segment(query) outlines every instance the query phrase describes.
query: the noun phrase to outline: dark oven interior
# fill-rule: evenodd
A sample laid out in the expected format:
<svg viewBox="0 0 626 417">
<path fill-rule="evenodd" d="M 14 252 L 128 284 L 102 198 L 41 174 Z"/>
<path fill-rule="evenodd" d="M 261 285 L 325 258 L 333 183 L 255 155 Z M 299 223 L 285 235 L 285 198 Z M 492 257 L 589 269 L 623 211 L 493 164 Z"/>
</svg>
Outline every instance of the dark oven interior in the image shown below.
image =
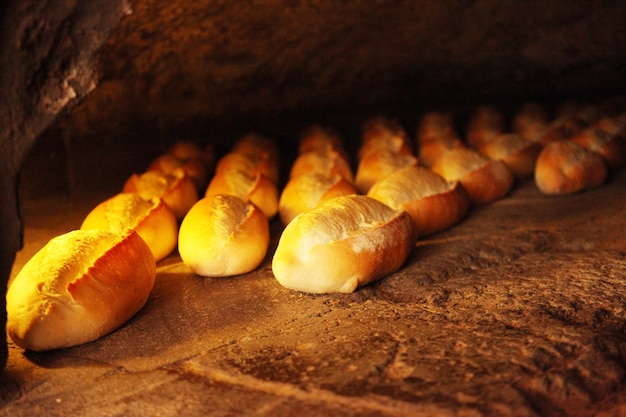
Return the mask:
<svg viewBox="0 0 626 417">
<path fill-rule="evenodd" d="M 395 121 L 405 133 L 412 153 L 419 155 L 419 126 L 428 113 L 449 114 L 460 139 L 466 143 L 473 116 L 483 105 L 498 110 L 504 132 L 513 131 L 515 117 L 529 102 L 540 105 L 549 124 L 566 115 L 575 117 L 580 130 L 609 115 L 624 124 L 626 109 L 626 6 L 620 1 L 503 2 L 494 0 L 368 1 L 265 0 L 261 1 L 117 0 L 23 1 L 2 5 L 0 141 L 2 145 L 0 219 L 2 252 L 0 281 L 7 283 L 50 238 L 79 227 L 86 214 L 103 200 L 120 192 L 130 175 L 146 171 L 151 162 L 182 140 L 212 149 L 215 163 L 241 138 L 252 132 L 273 140 L 280 152 L 278 190 L 286 186 L 302 133 L 315 124 L 332 130 L 341 138 L 353 174 L 357 169 L 365 122 L 378 116 Z M 624 412 L 626 259 L 624 165 L 615 165 L 599 186 L 555 196 L 540 191 L 532 176 L 516 180 L 505 196 L 487 204 L 474 204 L 456 225 L 419 238 L 402 268 L 349 294 L 312 294 L 282 288 L 272 276 L 272 256 L 285 226 L 278 216 L 271 218 L 269 250 L 258 268 L 241 276 L 203 278 L 187 269 L 176 250 L 157 263 L 157 279 L 146 305 L 119 329 L 93 342 L 44 352 L 25 351 L 9 339 L 3 345 L 0 403 L 10 415 L 29 415 L 35 410 L 51 410 L 51 415 L 312 415 L 583 415 Z"/>
</svg>

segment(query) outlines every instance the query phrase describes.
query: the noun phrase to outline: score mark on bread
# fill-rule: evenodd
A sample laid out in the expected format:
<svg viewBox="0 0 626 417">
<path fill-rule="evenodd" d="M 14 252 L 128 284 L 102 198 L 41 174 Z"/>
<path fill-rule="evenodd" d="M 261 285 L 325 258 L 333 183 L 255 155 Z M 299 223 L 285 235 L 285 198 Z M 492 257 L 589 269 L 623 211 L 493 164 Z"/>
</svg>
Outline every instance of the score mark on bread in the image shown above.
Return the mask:
<svg viewBox="0 0 626 417">
<path fill-rule="evenodd" d="M 134 231 L 124 235 L 102 230 L 76 230 L 53 238 L 27 262 L 10 284 L 7 293 L 7 331 L 12 340 L 22 348 L 37 351 L 50 350 L 89 342 L 99 338 L 118 328 L 142 308 L 148 299 L 156 278 L 156 267 L 153 255 L 146 243 Z"/>
</svg>

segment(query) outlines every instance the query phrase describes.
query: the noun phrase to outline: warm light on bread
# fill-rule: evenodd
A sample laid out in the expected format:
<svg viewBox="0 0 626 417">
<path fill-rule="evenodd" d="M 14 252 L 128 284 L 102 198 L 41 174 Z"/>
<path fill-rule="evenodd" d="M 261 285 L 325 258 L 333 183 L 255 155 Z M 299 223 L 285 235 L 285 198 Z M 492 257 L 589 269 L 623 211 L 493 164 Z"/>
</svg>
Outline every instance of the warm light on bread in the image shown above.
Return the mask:
<svg viewBox="0 0 626 417">
<path fill-rule="evenodd" d="M 274 275 L 280 284 L 287 288 L 310 293 L 351 293 L 359 287 L 381 278 L 397 270 L 403 265 L 414 246 L 416 235 L 412 220 L 406 212 L 397 211 L 372 198 L 365 196 L 352 195 L 333 198 L 297 216 L 286 226 L 281 236 L 272 261 L 272 267 Z"/>
<path fill-rule="evenodd" d="M 338 152 L 333 150 L 323 152 L 321 151 L 312 151 L 299 154 L 293 163 L 290 172 L 290 178 L 303 174 L 312 173 L 316 173 L 330 177 L 337 174 L 353 184 L 354 178 L 350 165 L 347 160 Z"/>
<path fill-rule="evenodd" d="M 283 224 L 287 224 L 296 216 L 302 212 L 312 208 L 325 201 L 332 198 L 344 195 L 356 194 L 357 190 L 352 184 L 337 174 L 330 177 L 314 173 L 309 173 L 296 176 L 291 178 L 285 186 L 281 194 L 279 202 L 279 214 Z"/>
<path fill-rule="evenodd" d="M 546 194 L 565 194 L 577 192 L 582 190 L 599 186 L 606 180 L 607 172 L 606 165 L 600 156 L 569 140 L 550 142 L 543 148 L 538 157 L 535 169 L 535 181 L 540 191 Z"/>
<path fill-rule="evenodd" d="M 504 116 L 499 110 L 492 106 L 483 105 L 476 108 L 470 118 L 468 125 L 466 139 L 468 144 L 478 149 L 504 131 L 505 124 Z"/>
<path fill-rule="evenodd" d="M 360 159 L 357 169 L 355 179 L 355 184 L 357 188 L 362 194 L 366 194 L 375 183 L 397 170 L 407 166 L 416 166 L 418 162 L 417 158 L 408 153 L 399 153 L 382 147 L 374 151 L 368 153 Z"/>
<path fill-rule="evenodd" d="M 6 295 L 8 316 L 7 327 L 8 334 L 17 345 L 28 350 L 41 351 L 73 346 L 95 340 L 118 328 L 142 308 L 148 299 L 156 278 L 155 260 L 147 244 L 134 231 L 124 235 L 100 230 L 77 230 L 53 238 L 27 262 L 10 284 Z"/>
<path fill-rule="evenodd" d="M 205 197 L 221 194 L 225 194 L 235 196 L 246 202 L 250 202 L 259 207 L 268 219 L 274 217 L 278 210 L 279 193 L 276 184 L 260 173 L 250 174 L 240 170 L 234 169 L 222 171 L 213 177 L 206 190 Z"/>
<path fill-rule="evenodd" d="M 459 181 L 466 190 L 473 204 L 484 204 L 498 199 L 506 195 L 513 185 L 514 175 L 503 161 L 493 161 L 482 155 L 477 151 L 464 147 L 457 147 L 441 155 L 431 169 L 449 182 Z"/>
<path fill-rule="evenodd" d="M 161 199 L 170 207 L 175 214 L 178 220 L 181 220 L 190 208 L 198 199 L 198 192 L 194 183 L 186 174 L 183 170 L 178 169 L 168 174 L 158 171 L 148 171 L 142 174 L 135 174 L 131 175 L 124 185 L 122 192 L 127 192 L 136 193 L 146 200 L 149 200 L 154 198 Z"/>
<path fill-rule="evenodd" d="M 212 195 L 198 201 L 192 208 L 182 222 L 179 234 L 179 251 L 182 261 L 197 275 L 216 277 L 237 275 L 252 271 L 263 261 L 269 245 L 269 224 L 267 219 L 260 209 L 252 204 L 244 202 L 237 197 L 228 195 Z"/>
<path fill-rule="evenodd" d="M 254 176 L 258 173 L 264 176 L 275 184 L 279 182 L 279 170 L 275 162 L 269 159 L 267 154 L 255 154 L 236 152 L 229 152 L 220 158 L 216 165 L 215 171 L 215 175 L 219 175 L 226 171 L 233 170 L 237 170 L 245 172 L 250 176 Z"/>
<path fill-rule="evenodd" d="M 82 230 L 96 229 L 101 230 L 106 230 L 121 234 L 127 233 L 134 229 L 150 248 L 156 261 L 163 259 L 171 253 L 176 247 L 178 235 L 178 223 L 175 215 L 171 209 L 160 199 L 145 200 L 135 193 L 120 193 L 106 200 L 94 207 L 84 220 L 81 226 Z"/>
<path fill-rule="evenodd" d="M 496 136 L 478 148 L 481 153 L 492 160 L 502 160 L 511 170 L 516 178 L 523 179 L 533 176 L 536 159 L 542 147 L 538 142 L 529 142 L 518 135 L 513 133 L 504 133 Z"/>
<path fill-rule="evenodd" d="M 626 162 L 626 137 L 617 134 L 613 134 L 599 127 L 589 127 L 581 131 L 572 137 L 571 140 L 584 148 L 601 156 L 610 169 L 617 169 L 623 166 Z"/>
<path fill-rule="evenodd" d="M 459 182 L 448 182 L 437 174 L 426 168 L 414 166 L 410 166 L 400 169 L 374 184 L 367 195 L 397 210 L 406 211 L 412 218 L 419 236 L 430 234 L 448 228 L 462 219 L 468 211 L 470 201 L 466 192 Z"/>
</svg>

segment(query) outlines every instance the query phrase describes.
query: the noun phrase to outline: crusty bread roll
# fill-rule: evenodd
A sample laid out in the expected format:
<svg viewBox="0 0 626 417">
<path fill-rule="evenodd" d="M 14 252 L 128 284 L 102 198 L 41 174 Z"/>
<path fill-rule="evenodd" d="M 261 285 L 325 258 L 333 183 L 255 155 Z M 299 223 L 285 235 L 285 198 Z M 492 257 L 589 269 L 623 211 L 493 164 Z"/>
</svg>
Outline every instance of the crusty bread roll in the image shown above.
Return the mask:
<svg viewBox="0 0 626 417">
<path fill-rule="evenodd" d="M 237 197 L 229 195 L 212 195 L 198 201 L 191 209 L 183 220 L 180 228 L 178 245 L 181 258 L 186 265 L 195 273 L 202 276 L 216 277 L 237 275 L 252 271 L 263 261 L 269 245 L 269 223 L 262 211 L 253 204 L 244 202 Z"/>
<path fill-rule="evenodd" d="M 269 154 L 260 153 L 254 154 L 238 152 L 229 152 L 220 158 L 216 165 L 215 171 L 215 175 L 219 175 L 225 171 L 230 170 L 237 170 L 245 172 L 250 176 L 254 176 L 259 173 L 266 177 L 275 184 L 278 184 L 279 178 L 279 168 L 273 160 L 269 159 Z"/>
<path fill-rule="evenodd" d="M 537 141 L 543 145 L 556 141 L 559 141 L 569 139 L 581 130 L 584 126 L 579 119 L 572 117 L 560 117 L 551 122 L 537 139 Z"/>
<path fill-rule="evenodd" d="M 415 244 L 416 234 L 411 218 L 406 212 L 396 211 L 378 201 L 366 196 L 351 195 L 333 198 L 299 215 L 287 225 L 282 234 L 272 261 L 272 267 L 274 275 L 280 284 L 287 288 L 310 293 L 351 293 L 359 287 L 381 278 L 397 270 L 403 265 Z"/>
<path fill-rule="evenodd" d="M 187 141 L 176 141 L 170 148 L 167 153 L 160 155 L 151 162 L 147 170 L 157 170 L 167 174 L 171 174 L 176 170 L 182 169 L 193 182 L 198 190 L 203 189 L 207 184 L 209 173 L 213 170 L 215 162 L 215 153 L 212 145 L 207 145 L 204 149 L 193 142 Z"/>
<path fill-rule="evenodd" d="M 462 147 L 464 146 L 461 140 L 456 137 L 448 136 L 437 139 L 420 142 L 418 146 L 418 155 L 419 165 L 427 167 L 432 167 L 436 162 L 440 158 L 449 151 L 458 147 Z"/>
<path fill-rule="evenodd" d="M 502 160 L 511 170 L 516 178 L 521 179 L 533 176 L 536 159 L 542 147 L 540 143 L 527 141 L 517 134 L 513 133 L 501 133 L 482 145 L 478 148 L 481 153 L 492 160 Z"/>
<path fill-rule="evenodd" d="M 17 345 L 27 350 L 42 351 L 72 346 L 95 340 L 115 330 L 129 319 L 144 306 L 153 287 L 156 277 L 155 260 L 148 246 L 135 231 L 124 235 L 102 230 L 77 230 L 53 238 L 27 262 L 10 284 L 6 295 L 8 316 L 7 327 L 8 334 Z"/>
<path fill-rule="evenodd" d="M 571 140 L 588 150 L 601 156 L 607 164 L 610 169 L 617 169 L 623 166 L 626 162 L 626 138 L 618 134 L 613 134 L 599 127 L 589 127 L 581 131 L 572 137 Z"/>
<path fill-rule="evenodd" d="M 383 203 L 396 210 L 405 211 L 412 217 L 419 236 L 431 234 L 449 227 L 461 220 L 467 213 L 470 203 L 469 197 L 460 182 L 449 183 L 437 174 L 426 168 L 414 166 L 408 166 L 398 170 L 374 184 L 367 195 Z"/>
<path fill-rule="evenodd" d="M 360 159 L 355 176 L 355 184 L 360 193 L 365 194 L 369 191 L 373 184 L 399 169 L 408 166 L 416 166 L 418 162 L 417 158 L 408 153 L 399 153 L 395 151 L 381 147 L 378 150 L 368 153 Z"/>
<path fill-rule="evenodd" d="M 251 155 L 255 156 L 261 160 L 266 161 L 270 165 L 278 167 L 280 164 L 280 152 L 277 143 L 273 140 L 257 133 L 248 133 L 236 141 L 232 147 L 231 152 Z"/>
<path fill-rule="evenodd" d="M 528 102 L 523 105 L 515 114 L 512 123 L 512 131 L 516 133 L 526 140 L 533 142 L 538 141 L 540 137 L 547 128 L 548 124 L 548 113 L 546 107 L 540 103 Z"/>
<path fill-rule="evenodd" d="M 145 200 L 135 193 L 120 193 L 102 202 L 92 209 L 85 218 L 81 226 L 81 230 L 106 230 L 121 234 L 127 233 L 134 229 L 150 248 L 156 261 L 163 259 L 171 253 L 176 247 L 178 235 L 178 223 L 175 215 L 171 209 L 160 199 Z"/>
<path fill-rule="evenodd" d="M 394 120 L 379 116 L 368 120 L 363 124 L 362 143 L 358 154 L 359 160 L 371 151 L 381 148 L 391 150 L 397 153 L 411 154 L 412 150 L 408 136 L 400 124 Z"/>
<path fill-rule="evenodd" d="M 431 140 L 439 140 L 443 138 L 459 138 L 452 115 L 450 113 L 438 112 L 430 112 L 423 115 L 419 122 L 417 132 L 417 138 L 418 146 Z"/>
<path fill-rule="evenodd" d="M 381 151 L 391 152 L 402 155 L 412 155 L 412 151 L 406 137 L 397 135 L 390 135 L 388 136 L 383 136 L 373 137 L 368 140 L 363 142 L 358 151 L 357 157 L 360 161 L 371 153 Z"/>
<path fill-rule="evenodd" d="M 290 178 L 303 174 L 310 173 L 316 173 L 330 177 L 337 174 L 354 184 L 354 177 L 349 162 L 338 152 L 333 150 L 329 150 L 324 152 L 320 151 L 312 151 L 299 154 L 293 163 L 290 172 Z"/>
<path fill-rule="evenodd" d="M 571 140 L 563 140 L 550 143 L 544 146 L 537 159 L 535 170 L 535 181 L 540 191 L 546 194 L 564 194 L 577 192 L 584 189 L 596 187 L 604 183 L 607 173 L 606 165 L 600 156 L 587 150 Z"/>
<path fill-rule="evenodd" d="M 339 135 L 331 130 L 315 124 L 304 131 L 300 138 L 298 148 L 298 154 L 314 151 L 326 152 L 330 150 L 338 151 L 347 161 L 347 156 L 344 149 L 343 143 Z"/>
<path fill-rule="evenodd" d="M 506 195 L 513 185 L 514 175 L 503 161 L 493 161 L 482 155 L 477 151 L 464 147 L 457 147 L 441 155 L 431 169 L 449 182 L 459 181 L 466 190 L 473 204 L 484 204 L 498 199 Z"/>
<path fill-rule="evenodd" d="M 193 159 L 186 161 L 181 160 L 171 154 L 162 154 L 153 160 L 149 165 L 147 169 L 149 172 L 154 170 L 162 172 L 165 174 L 171 174 L 176 170 L 182 169 L 193 182 L 198 190 L 206 186 L 208 175 L 208 167 L 199 159 Z"/>
<path fill-rule="evenodd" d="M 484 105 L 476 108 L 470 117 L 468 125 L 466 138 L 468 144 L 475 148 L 479 148 L 491 140 L 504 131 L 505 123 L 503 114 L 496 108 L 492 106 Z"/>
<path fill-rule="evenodd" d="M 299 175 L 291 178 L 285 186 L 281 194 L 279 202 L 279 214 L 283 224 L 287 224 L 295 217 L 302 212 L 312 208 L 325 201 L 332 198 L 344 195 L 356 194 L 357 190 L 351 183 L 339 175 L 327 176 L 315 173 L 308 173 Z"/>
<path fill-rule="evenodd" d="M 142 174 L 132 174 L 125 183 L 122 191 L 129 193 L 136 193 L 146 200 L 150 200 L 153 198 L 161 199 L 172 209 L 178 220 L 181 220 L 194 203 L 198 200 L 198 192 L 194 183 L 183 170 L 177 169 L 168 174 L 158 171 L 148 171 Z"/>
<path fill-rule="evenodd" d="M 221 171 L 214 176 L 210 182 L 205 193 L 205 197 L 221 194 L 225 194 L 235 196 L 246 202 L 251 202 L 261 209 L 265 216 L 269 219 L 275 216 L 278 210 L 279 193 L 276 185 L 270 179 L 258 172 L 251 174 L 241 170 L 235 169 Z"/>
</svg>

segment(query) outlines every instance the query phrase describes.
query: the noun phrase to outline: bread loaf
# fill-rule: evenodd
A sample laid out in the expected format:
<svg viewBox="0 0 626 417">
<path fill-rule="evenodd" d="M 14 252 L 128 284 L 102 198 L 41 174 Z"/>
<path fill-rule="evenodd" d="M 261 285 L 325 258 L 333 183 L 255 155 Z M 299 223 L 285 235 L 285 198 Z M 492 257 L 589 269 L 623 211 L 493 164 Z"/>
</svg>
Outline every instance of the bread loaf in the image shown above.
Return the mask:
<svg viewBox="0 0 626 417">
<path fill-rule="evenodd" d="M 277 186 L 269 179 L 258 172 L 250 174 L 238 169 L 233 169 L 220 172 L 215 175 L 210 182 L 205 193 L 205 197 L 222 194 L 236 196 L 244 202 L 251 202 L 261 209 L 265 216 L 269 219 L 275 216 L 278 210 L 279 195 Z"/>
<path fill-rule="evenodd" d="M 381 147 L 375 151 L 367 153 L 358 163 L 355 179 L 355 184 L 357 188 L 362 194 L 366 194 L 375 183 L 397 170 L 407 166 L 416 166 L 418 163 L 418 159 L 409 153 L 399 153 L 392 150 Z"/>
<path fill-rule="evenodd" d="M 299 154 L 293 163 L 290 172 L 290 178 L 303 174 L 311 173 L 315 173 L 329 177 L 337 174 L 348 181 L 354 184 L 354 177 L 349 163 L 340 153 L 334 150 L 326 151 L 312 151 Z"/>
<path fill-rule="evenodd" d="M 129 193 L 136 193 L 145 200 L 150 200 L 154 198 L 161 199 L 172 209 L 178 220 L 181 220 L 194 203 L 198 200 L 198 192 L 194 183 L 182 169 L 177 169 L 168 174 L 158 171 L 148 171 L 142 174 L 132 174 L 125 183 L 122 191 Z"/>
<path fill-rule="evenodd" d="M 243 201 L 235 196 L 225 195 L 212 195 L 198 201 L 187 214 L 180 227 L 178 247 L 181 258 L 186 265 L 195 273 L 202 276 L 216 277 L 237 275 L 252 271 L 263 261 L 269 245 L 269 223 L 262 211 L 254 205 Z"/>
<path fill-rule="evenodd" d="M 359 287 L 381 278 L 397 270 L 403 265 L 415 244 L 416 235 L 412 220 L 406 212 L 396 211 L 378 201 L 366 196 L 351 195 L 333 198 L 299 215 L 287 225 L 282 234 L 272 261 L 272 267 L 274 275 L 280 284 L 287 288 L 310 293 L 351 293 Z"/>
<path fill-rule="evenodd" d="M 516 178 L 523 179 L 533 176 L 536 159 L 542 147 L 540 143 L 527 141 L 517 134 L 511 133 L 501 133 L 482 145 L 478 148 L 481 153 L 492 160 L 502 160 L 511 170 Z"/>
<path fill-rule="evenodd" d="M 544 105 L 533 102 L 527 102 L 515 113 L 512 124 L 512 131 L 518 134 L 524 139 L 532 142 L 536 142 L 547 128 L 548 124 L 548 115 L 547 110 Z"/>
<path fill-rule="evenodd" d="M 327 129 L 317 125 L 315 125 L 310 127 L 301 135 L 298 147 L 298 153 L 301 154 L 308 152 L 315 151 L 320 152 L 335 151 L 339 153 L 347 160 L 347 155 L 345 152 L 342 141 L 339 135 Z"/>
<path fill-rule="evenodd" d="M 312 208 L 325 201 L 332 198 L 344 195 L 356 194 L 357 190 L 352 184 L 338 174 L 329 177 L 315 173 L 303 174 L 291 178 L 285 186 L 281 194 L 279 202 L 279 214 L 283 224 L 287 224 L 295 217 L 302 212 Z"/>
<path fill-rule="evenodd" d="M 430 112 L 423 115 L 418 125 L 417 134 L 417 140 L 418 146 L 429 141 L 453 138 L 460 138 L 455 127 L 453 118 L 451 114 L 442 112 Z"/>
<path fill-rule="evenodd" d="M 125 234 L 134 229 L 150 248 L 156 261 L 163 259 L 171 253 L 176 247 L 178 235 L 178 224 L 175 214 L 161 199 L 144 200 L 138 194 L 130 193 L 122 193 L 114 196 L 97 205 L 85 218 L 81 226 L 81 230 L 106 230 L 121 234 Z"/>
<path fill-rule="evenodd" d="M 467 143 L 477 149 L 490 141 L 504 131 L 505 123 L 503 114 L 499 110 L 492 106 L 483 105 L 476 108 L 470 118 L 467 131 Z"/>
<path fill-rule="evenodd" d="M 623 166 L 626 162 L 626 138 L 618 134 L 613 134 L 599 127 L 589 127 L 581 131 L 572 137 L 571 140 L 584 148 L 601 156 L 609 168 L 613 169 L 617 169 Z"/>
<path fill-rule="evenodd" d="M 491 160 L 474 150 L 463 147 L 457 147 L 441 155 L 431 169 L 449 182 L 459 181 L 467 192 L 473 204 L 484 204 L 498 199 L 506 195 L 513 185 L 514 175 L 504 162 Z"/>
<path fill-rule="evenodd" d="M 544 146 L 537 159 L 535 170 L 535 181 L 540 191 L 546 194 L 563 194 L 572 193 L 601 185 L 605 181 L 607 174 L 606 166 L 601 157 L 587 150 L 571 140 L 563 140 L 550 143 Z"/>
<path fill-rule="evenodd" d="M 189 178 L 193 181 L 198 191 L 206 187 L 209 174 L 213 169 L 215 161 L 215 155 L 213 147 L 210 144 L 203 149 L 194 143 L 187 141 L 180 141 L 173 144 L 169 151 L 159 156 L 152 161 L 148 167 L 148 171 L 155 170 L 162 172 L 167 175 L 172 175 L 174 171 L 182 169 Z"/>
<path fill-rule="evenodd" d="M 418 236 L 431 234 L 449 227 L 461 220 L 467 212 L 470 204 L 469 197 L 459 182 L 447 182 L 439 175 L 426 168 L 414 166 L 410 166 L 400 169 L 374 184 L 367 195 L 383 203 L 396 210 L 405 211 L 410 215 L 414 222 Z"/>
<path fill-rule="evenodd" d="M 10 284 L 6 295 L 8 316 L 7 327 L 8 334 L 17 345 L 28 350 L 41 351 L 73 346 L 95 340 L 116 329 L 128 320 L 144 306 L 154 285 L 156 274 L 155 260 L 147 244 L 134 231 L 124 235 L 100 230 L 77 230 L 53 238 L 28 261 Z"/>
<path fill-rule="evenodd" d="M 253 154 L 238 152 L 229 152 L 220 158 L 216 165 L 215 174 L 217 177 L 226 171 L 233 170 L 237 170 L 245 172 L 249 176 L 254 177 L 257 173 L 264 176 L 275 184 L 278 184 L 279 178 L 279 168 L 273 160 L 266 154 Z"/>
</svg>

